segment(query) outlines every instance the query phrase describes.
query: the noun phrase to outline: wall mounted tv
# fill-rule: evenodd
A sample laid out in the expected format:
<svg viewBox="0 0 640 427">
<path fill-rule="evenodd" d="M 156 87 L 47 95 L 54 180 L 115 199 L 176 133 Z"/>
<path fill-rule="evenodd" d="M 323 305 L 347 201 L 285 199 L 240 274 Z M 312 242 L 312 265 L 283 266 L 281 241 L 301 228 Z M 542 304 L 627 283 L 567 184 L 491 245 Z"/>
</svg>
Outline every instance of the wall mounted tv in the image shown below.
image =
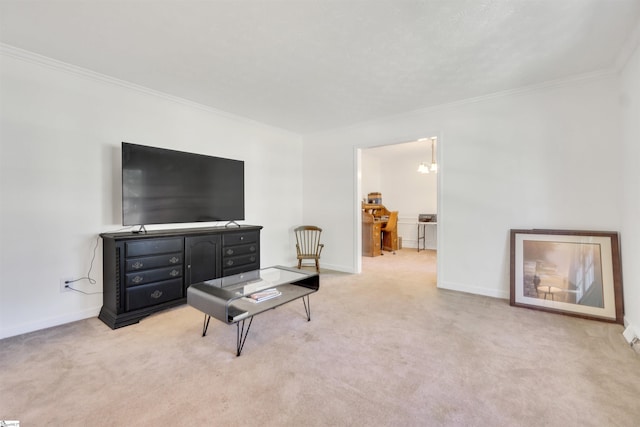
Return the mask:
<svg viewBox="0 0 640 427">
<path fill-rule="evenodd" d="M 122 192 L 123 226 L 137 225 L 244 220 L 244 162 L 242 161 L 164 149 L 122 142 Z"/>
</svg>

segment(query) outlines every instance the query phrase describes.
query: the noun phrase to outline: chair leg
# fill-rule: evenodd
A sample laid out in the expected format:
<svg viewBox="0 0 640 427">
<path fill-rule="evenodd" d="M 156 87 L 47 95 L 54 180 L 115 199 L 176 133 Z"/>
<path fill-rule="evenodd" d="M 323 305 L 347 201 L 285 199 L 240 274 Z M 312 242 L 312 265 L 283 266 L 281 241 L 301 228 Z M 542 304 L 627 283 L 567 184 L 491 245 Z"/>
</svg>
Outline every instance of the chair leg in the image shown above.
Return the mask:
<svg viewBox="0 0 640 427">
<path fill-rule="evenodd" d="M 300 258 L 298 261 L 298 269 L 301 269 L 301 265 L 302 261 Z"/>
<path fill-rule="evenodd" d="M 316 270 L 319 274 L 319 261 L 317 258 L 315 261 L 316 269 Z"/>
</svg>

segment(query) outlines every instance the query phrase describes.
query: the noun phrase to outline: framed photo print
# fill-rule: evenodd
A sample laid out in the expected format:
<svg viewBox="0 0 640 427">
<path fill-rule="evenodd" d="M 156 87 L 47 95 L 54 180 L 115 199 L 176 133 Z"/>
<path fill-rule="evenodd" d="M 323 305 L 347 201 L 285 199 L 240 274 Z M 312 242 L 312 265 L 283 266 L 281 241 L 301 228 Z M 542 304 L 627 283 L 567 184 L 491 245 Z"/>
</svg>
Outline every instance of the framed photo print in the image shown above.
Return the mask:
<svg viewBox="0 0 640 427">
<path fill-rule="evenodd" d="M 615 232 L 553 230 L 511 230 L 510 240 L 511 252 L 511 264 L 510 305 L 623 324 L 623 302 L 620 257 L 618 236 Z"/>
</svg>

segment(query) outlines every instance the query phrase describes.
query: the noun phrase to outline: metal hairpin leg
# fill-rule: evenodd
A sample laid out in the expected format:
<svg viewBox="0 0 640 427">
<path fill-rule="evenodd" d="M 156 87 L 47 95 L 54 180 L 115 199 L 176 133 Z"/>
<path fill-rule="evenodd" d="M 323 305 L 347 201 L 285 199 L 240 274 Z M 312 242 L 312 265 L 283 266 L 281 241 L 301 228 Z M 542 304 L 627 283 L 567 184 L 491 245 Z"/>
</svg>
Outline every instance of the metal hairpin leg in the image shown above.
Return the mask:
<svg viewBox="0 0 640 427">
<path fill-rule="evenodd" d="M 243 348 L 251 326 L 253 320 L 253 316 L 251 316 L 250 321 L 246 330 L 246 332 L 244 328 L 245 324 L 245 320 L 241 320 L 241 321 L 236 323 L 237 329 L 237 357 L 240 356 Z"/>
<path fill-rule="evenodd" d="M 249 323 L 245 331 L 245 319 L 244 319 L 236 323 L 237 331 L 237 352 L 236 354 L 238 358 L 240 356 L 248 335 L 254 316 L 249 317 Z M 309 295 L 307 295 L 302 297 L 303 302 L 308 321 L 311 321 L 311 316 L 310 299 Z M 206 333 L 210 322 L 211 316 L 205 314 L 203 328 L 202 337 L 206 336 Z"/>
<path fill-rule="evenodd" d="M 303 302 L 307 316 L 307 320 L 310 321 L 310 302 L 309 295 L 305 295 L 307 296 L 302 297 Z"/>
<path fill-rule="evenodd" d="M 204 337 L 206 334 L 211 316 L 205 314 L 203 328 L 202 336 Z"/>
</svg>

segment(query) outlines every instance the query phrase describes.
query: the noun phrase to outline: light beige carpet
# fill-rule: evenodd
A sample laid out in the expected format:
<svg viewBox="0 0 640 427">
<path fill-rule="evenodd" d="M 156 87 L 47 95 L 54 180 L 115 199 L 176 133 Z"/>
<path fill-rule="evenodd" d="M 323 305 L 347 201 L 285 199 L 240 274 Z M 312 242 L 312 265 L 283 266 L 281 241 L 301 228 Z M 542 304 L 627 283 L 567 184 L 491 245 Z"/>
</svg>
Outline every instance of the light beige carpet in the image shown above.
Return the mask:
<svg viewBox="0 0 640 427">
<path fill-rule="evenodd" d="M 236 328 L 212 320 L 206 337 L 201 337 L 203 314 L 185 305 L 147 318 L 137 324 L 113 331 L 95 318 L 0 341 L 0 419 L 21 420 L 21 426 L 223 426 L 302 426 L 637 426 L 640 421 L 640 357 L 623 341 L 622 326 L 511 307 L 507 301 L 437 289 L 435 285 L 435 253 L 405 249 L 394 255 L 363 259 L 365 273 L 357 276 L 323 271 L 320 291 L 311 296 L 312 321 L 306 322 L 303 304 L 297 301 L 256 317 L 241 357 L 235 358 Z"/>
</svg>

